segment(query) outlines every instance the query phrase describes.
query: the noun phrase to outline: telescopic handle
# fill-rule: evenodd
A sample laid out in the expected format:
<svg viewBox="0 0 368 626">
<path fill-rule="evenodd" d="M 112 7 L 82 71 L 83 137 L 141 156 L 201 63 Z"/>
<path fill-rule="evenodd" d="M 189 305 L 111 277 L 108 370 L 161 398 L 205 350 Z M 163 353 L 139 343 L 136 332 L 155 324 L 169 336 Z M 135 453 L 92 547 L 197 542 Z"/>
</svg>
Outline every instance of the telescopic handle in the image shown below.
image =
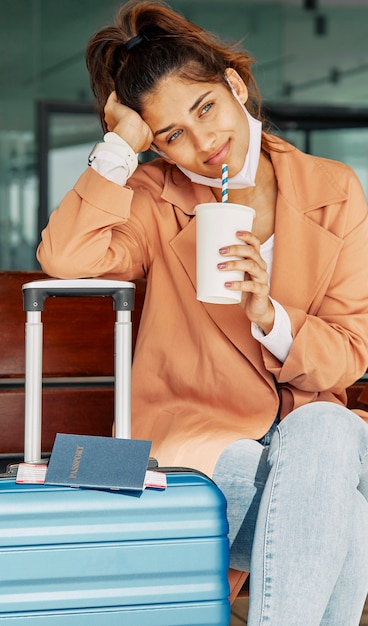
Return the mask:
<svg viewBox="0 0 368 626">
<path fill-rule="evenodd" d="M 114 364 L 115 372 L 114 399 L 115 438 L 130 438 L 131 428 L 131 371 L 132 333 L 131 312 L 134 308 L 135 294 L 135 284 L 128 282 L 101 279 L 53 280 L 45 279 L 24 284 L 22 288 L 23 296 L 23 307 L 26 312 L 25 361 L 25 419 L 24 442 L 24 461 L 30 463 L 41 463 L 42 403 L 42 371 L 43 329 L 41 319 L 41 313 L 44 309 L 45 300 L 50 297 L 62 297 L 107 296 L 112 298 L 116 312 L 116 317 L 114 338 L 115 348 Z"/>
<path fill-rule="evenodd" d="M 45 300 L 49 297 L 72 297 L 95 296 L 109 296 L 114 300 L 114 310 L 134 310 L 134 305 L 135 287 L 134 283 L 122 281 L 99 279 L 84 279 L 68 280 L 62 279 L 50 280 L 46 279 L 23 284 L 23 307 L 25 311 L 43 311 Z"/>
</svg>

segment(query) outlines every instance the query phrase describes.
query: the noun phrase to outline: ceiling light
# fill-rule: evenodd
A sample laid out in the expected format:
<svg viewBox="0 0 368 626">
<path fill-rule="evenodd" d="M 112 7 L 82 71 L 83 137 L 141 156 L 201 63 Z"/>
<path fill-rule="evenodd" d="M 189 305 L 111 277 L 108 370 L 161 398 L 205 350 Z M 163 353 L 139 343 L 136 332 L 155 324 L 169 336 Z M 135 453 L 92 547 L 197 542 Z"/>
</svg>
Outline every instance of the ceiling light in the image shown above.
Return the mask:
<svg viewBox="0 0 368 626">
<path fill-rule="evenodd" d="M 317 10 L 318 6 L 318 0 L 303 0 L 303 8 L 306 10 Z"/>
</svg>

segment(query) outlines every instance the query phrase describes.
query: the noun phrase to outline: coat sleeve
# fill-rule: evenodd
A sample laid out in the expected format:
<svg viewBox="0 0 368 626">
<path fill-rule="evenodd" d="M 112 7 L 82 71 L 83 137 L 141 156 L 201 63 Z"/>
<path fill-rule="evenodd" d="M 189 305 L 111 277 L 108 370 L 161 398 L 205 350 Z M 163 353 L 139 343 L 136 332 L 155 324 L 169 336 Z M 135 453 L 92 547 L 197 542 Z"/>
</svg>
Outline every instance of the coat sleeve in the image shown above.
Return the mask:
<svg viewBox="0 0 368 626">
<path fill-rule="evenodd" d="M 131 218 L 131 206 L 134 192 L 128 188 L 124 188 L 105 179 L 89 167 L 82 175 L 72 190 L 65 196 L 60 205 L 51 215 L 48 224 L 42 233 L 42 238 L 37 251 L 37 257 L 43 270 L 48 274 L 60 278 L 76 278 L 119 274 L 121 278 L 128 280 L 144 276 L 144 267 L 148 262 L 147 246 L 145 242 L 144 228 L 138 219 Z M 120 236 L 124 230 L 124 237 Z"/>
<path fill-rule="evenodd" d="M 292 323 L 293 343 L 288 356 L 282 364 L 264 348 L 262 351 L 266 368 L 273 373 L 277 382 L 282 385 L 287 385 L 306 392 L 317 392 L 330 391 L 335 394 L 339 394 L 366 372 L 368 365 L 368 223 L 367 204 L 360 184 L 355 177 L 350 176 L 348 199 L 345 206 L 339 207 L 339 221 L 344 223 L 341 234 L 341 245 L 330 278 L 308 310 L 303 310 L 289 305 L 285 306 Z M 344 220 L 341 219 L 341 212 L 345 212 Z"/>
</svg>

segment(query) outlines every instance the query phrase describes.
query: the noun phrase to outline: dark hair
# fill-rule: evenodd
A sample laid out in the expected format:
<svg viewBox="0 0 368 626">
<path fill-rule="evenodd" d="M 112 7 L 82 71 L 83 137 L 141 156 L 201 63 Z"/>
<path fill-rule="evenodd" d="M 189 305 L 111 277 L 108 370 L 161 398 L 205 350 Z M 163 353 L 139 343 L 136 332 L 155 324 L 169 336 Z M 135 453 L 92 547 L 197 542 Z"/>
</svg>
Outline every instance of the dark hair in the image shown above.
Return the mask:
<svg viewBox="0 0 368 626">
<path fill-rule="evenodd" d="M 204 82 L 221 82 L 228 86 L 225 76 L 225 68 L 232 68 L 236 70 L 247 86 L 249 94 L 246 107 L 255 118 L 261 119 L 261 97 L 251 70 L 254 59 L 237 45 L 225 45 L 213 34 L 193 24 L 160 0 L 130 0 L 121 7 L 116 16 L 114 24 L 102 28 L 89 41 L 86 52 L 86 62 L 102 125 L 105 132 L 104 109 L 107 98 L 114 89 L 119 101 L 141 114 L 144 106 L 145 97 L 156 90 L 161 80 L 171 74 L 190 80 Z"/>
</svg>

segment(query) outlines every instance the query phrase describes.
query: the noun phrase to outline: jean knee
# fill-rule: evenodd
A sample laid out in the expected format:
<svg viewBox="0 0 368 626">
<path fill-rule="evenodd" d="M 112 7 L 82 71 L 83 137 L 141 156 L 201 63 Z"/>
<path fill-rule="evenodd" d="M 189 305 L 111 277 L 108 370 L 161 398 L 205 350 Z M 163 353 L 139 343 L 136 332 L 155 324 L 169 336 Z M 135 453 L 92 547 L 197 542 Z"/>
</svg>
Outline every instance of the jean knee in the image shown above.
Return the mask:
<svg viewBox="0 0 368 626">
<path fill-rule="evenodd" d="M 348 438 L 349 441 L 364 439 L 365 424 L 361 418 L 344 406 L 330 402 L 314 402 L 302 406 L 295 409 L 282 420 L 279 426 L 281 431 L 286 430 L 290 434 L 296 433 L 306 440 L 317 442 L 326 439 L 338 445 L 341 444 L 346 446 L 348 442 L 343 438 Z M 368 429 L 366 429 L 365 436 L 368 434 Z"/>
<path fill-rule="evenodd" d="M 274 437 L 270 447 L 269 463 L 273 465 L 280 453 L 293 456 L 306 465 L 310 462 L 320 466 L 321 470 L 326 471 L 328 467 L 335 472 L 346 472 L 354 477 L 354 481 L 357 485 L 366 477 L 368 462 L 368 426 L 360 417 L 344 406 L 328 402 L 317 402 L 304 405 L 294 410 L 278 424 L 278 438 Z"/>
</svg>

